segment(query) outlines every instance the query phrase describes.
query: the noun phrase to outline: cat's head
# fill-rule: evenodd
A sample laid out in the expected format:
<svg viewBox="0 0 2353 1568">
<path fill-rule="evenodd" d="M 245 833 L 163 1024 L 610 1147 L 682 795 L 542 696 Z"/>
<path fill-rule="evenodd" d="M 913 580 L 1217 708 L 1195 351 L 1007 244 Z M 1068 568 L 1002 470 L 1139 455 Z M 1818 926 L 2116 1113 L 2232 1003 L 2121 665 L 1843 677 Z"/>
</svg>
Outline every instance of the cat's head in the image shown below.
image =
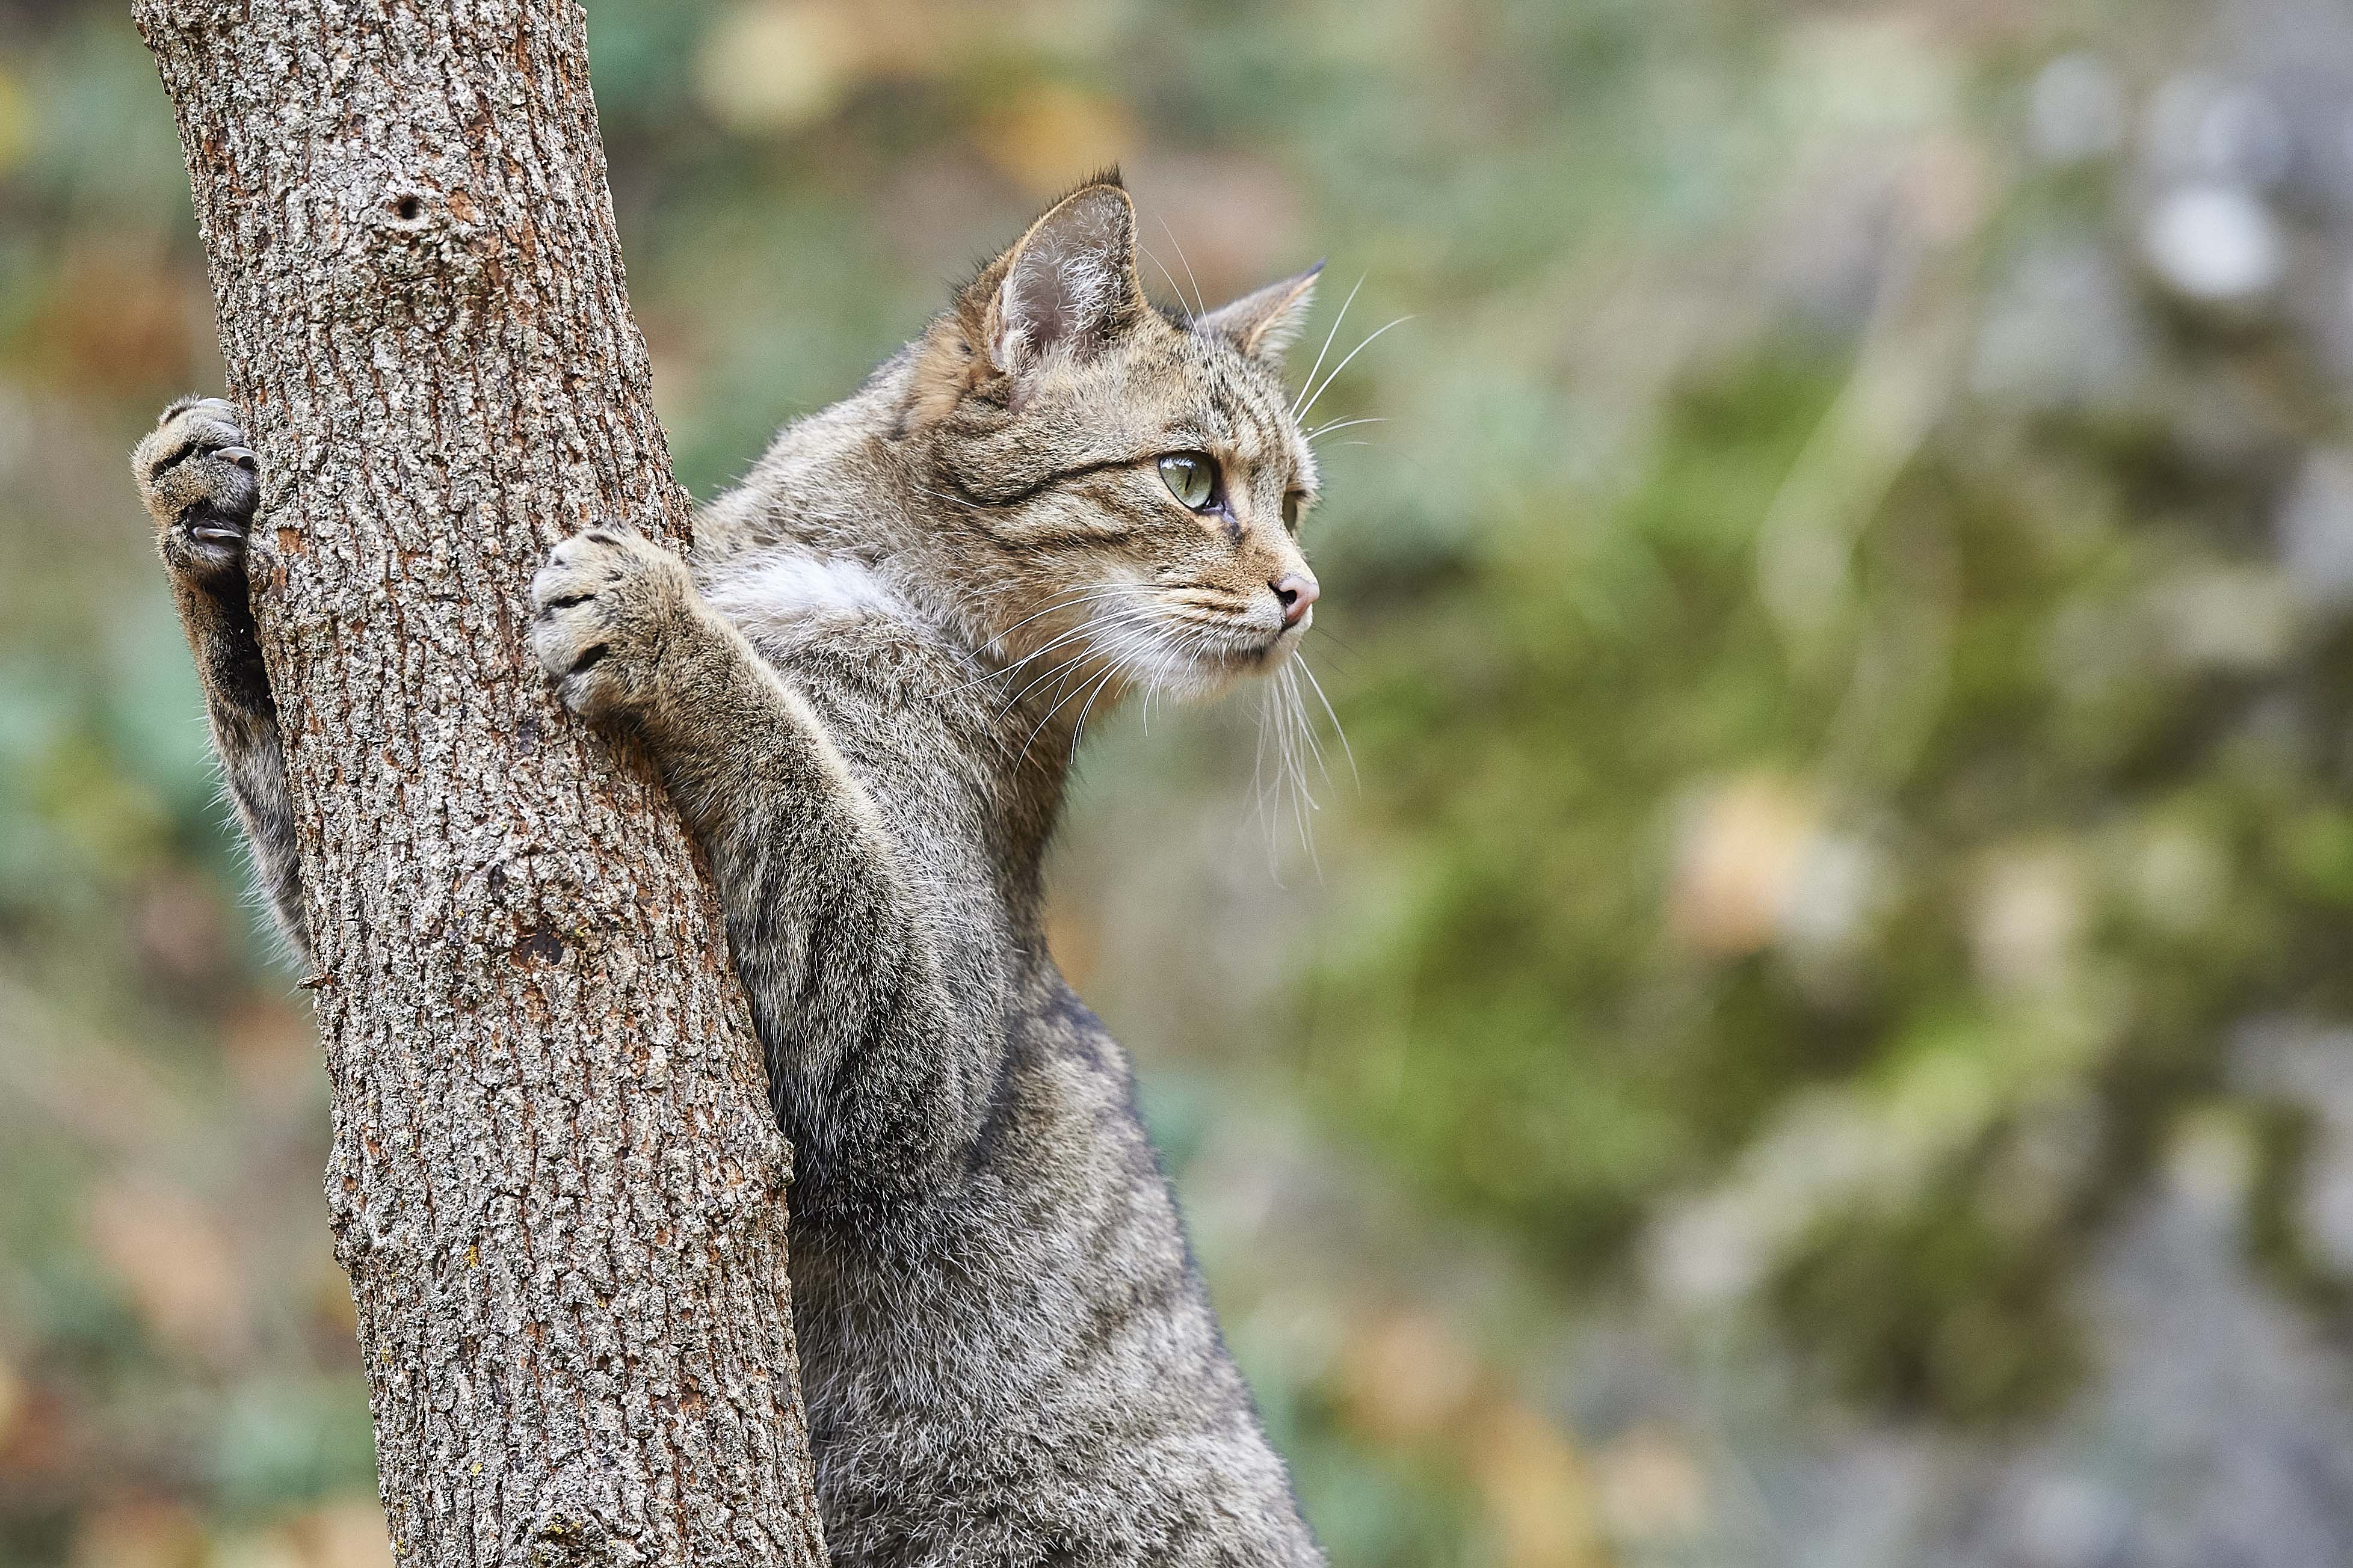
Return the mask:
<svg viewBox="0 0 2353 1568">
<path fill-rule="evenodd" d="M 1134 210 L 1114 173 L 1088 183 L 1055 205 L 970 282 L 917 346 L 899 427 L 924 474 L 930 509 L 976 595 L 975 616 L 1008 655 L 1049 668 L 1071 658 L 1119 668 L 1118 680 L 1187 695 L 1215 691 L 1240 677 L 1278 669 L 1308 629 L 1318 588 L 1297 538 L 1300 522 L 1315 500 L 1318 472 L 1281 376 L 1282 358 L 1311 303 L 1314 268 L 1198 317 L 1166 313 L 1148 301 L 1138 275 Z"/>
</svg>

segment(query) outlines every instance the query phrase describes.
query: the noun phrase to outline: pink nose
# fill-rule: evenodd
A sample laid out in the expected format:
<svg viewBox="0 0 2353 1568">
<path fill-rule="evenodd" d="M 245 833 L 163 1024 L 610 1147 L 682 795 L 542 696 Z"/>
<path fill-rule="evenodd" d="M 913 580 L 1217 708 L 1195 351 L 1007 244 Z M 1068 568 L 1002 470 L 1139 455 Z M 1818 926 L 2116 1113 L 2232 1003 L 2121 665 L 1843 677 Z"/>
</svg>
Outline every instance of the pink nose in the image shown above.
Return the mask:
<svg viewBox="0 0 2353 1568">
<path fill-rule="evenodd" d="M 1286 627 L 1297 626 L 1306 617 L 1320 594 L 1320 588 L 1313 575 L 1303 573 L 1290 573 L 1270 584 L 1282 606 L 1283 623 Z"/>
</svg>

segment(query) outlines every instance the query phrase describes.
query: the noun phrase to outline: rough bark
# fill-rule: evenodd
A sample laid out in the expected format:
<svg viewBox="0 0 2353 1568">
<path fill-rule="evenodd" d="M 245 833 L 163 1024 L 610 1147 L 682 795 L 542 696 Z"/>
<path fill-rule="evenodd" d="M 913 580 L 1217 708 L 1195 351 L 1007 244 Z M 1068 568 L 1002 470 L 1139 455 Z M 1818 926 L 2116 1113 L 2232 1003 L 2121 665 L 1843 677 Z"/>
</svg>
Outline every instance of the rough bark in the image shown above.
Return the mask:
<svg viewBox="0 0 2353 1568">
<path fill-rule="evenodd" d="M 690 521 L 649 399 L 647 353 L 628 311 L 579 11 L 570 1 L 137 0 L 136 14 L 178 114 L 230 377 L 266 485 L 249 560 L 256 611 L 286 737 L 334 1124 L 326 1188 L 338 1256 L 353 1279 L 391 1537 L 401 1563 L 815 1563 L 822 1560 L 788 1317 L 784 1192 L 789 1156 L 767 1110 L 763 1068 L 712 900 L 675 817 L 645 776 L 563 717 L 527 663 L 525 583 L 558 537 L 599 520 L 683 540 Z"/>
</svg>

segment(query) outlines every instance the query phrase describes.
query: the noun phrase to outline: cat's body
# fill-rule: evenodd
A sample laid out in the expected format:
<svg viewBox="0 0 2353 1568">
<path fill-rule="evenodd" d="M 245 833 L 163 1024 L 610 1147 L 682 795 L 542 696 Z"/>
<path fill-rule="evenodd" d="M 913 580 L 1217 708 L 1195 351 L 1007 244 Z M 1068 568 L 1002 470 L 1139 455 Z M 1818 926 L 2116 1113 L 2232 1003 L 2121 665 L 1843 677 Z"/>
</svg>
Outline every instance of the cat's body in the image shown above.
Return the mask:
<svg viewBox="0 0 2353 1568">
<path fill-rule="evenodd" d="M 1165 1181 L 1134 1110 L 1127 1060 L 1058 973 L 1042 940 L 1040 863 L 1081 725 L 1137 683 L 1204 690 L 1287 657 L 1315 593 L 1289 531 L 1314 472 L 1273 374 L 1273 355 L 1307 295 L 1302 278 L 1186 325 L 1143 306 L 1125 195 L 1098 182 L 1062 202 L 858 395 L 785 432 L 744 484 L 699 515 L 691 565 L 635 536 L 596 529 L 562 543 L 535 584 L 534 648 L 575 713 L 638 733 L 711 860 L 797 1169 L 791 1237 L 797 1322 L 825 1529 L 836 1562 L 845 1564 L 1314 1564 L 1322 1561 L 1220 1338 Z M 216 740 L 266 879 L 299 945 L 301 913 L 277 738 L 244 599 L 240 538 L 256 489 L 228 408 L 177 405 L 135 458 L 206 679 Z"/>
</svg>

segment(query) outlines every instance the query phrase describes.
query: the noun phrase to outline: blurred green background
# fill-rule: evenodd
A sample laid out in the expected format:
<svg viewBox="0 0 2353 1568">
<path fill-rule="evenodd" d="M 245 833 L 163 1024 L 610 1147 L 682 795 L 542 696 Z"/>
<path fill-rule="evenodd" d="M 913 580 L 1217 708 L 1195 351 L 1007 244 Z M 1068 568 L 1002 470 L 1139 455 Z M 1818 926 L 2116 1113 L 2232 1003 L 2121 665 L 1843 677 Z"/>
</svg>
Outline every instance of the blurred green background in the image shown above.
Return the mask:
<svg viewBox="0 0 2353 1568">
<path fill-rule="evenodd" d="M 1401 315 L 1323 395 L 1327 478 L 1307 540 L 1327 587 L 1308 653 L 1348 738 L 1324 728 L 1312 808 L 1258 775 L 1255 700 L 1112 727 L 1097 744 L 1063 848 L 1056 950 L 1135 1056 L 1230 1336 L 1341 1568 L 1735 1564 L 2306 1568 L 2353 1559 L 2353 13 L 2329 0 L 1897 0 L 1885 4 L 1493 0 L 1153 5 L 904 0 L 596 1 L 590 39 L 632 288 L 682 479 L 709 496 L 787 418 L 844 394 L 1050 195 L 1103 163 L 1125 166 L 1162 295 L 1229 296 L 1325 255 L 1330 362 Z M 194 683 L 121 458 L 167 396 L 219 384 L 207 295 L 168 108 L 121 5 L 0 3 L 0 1563 L 346 1568 L 386 1563 L 348 1299 L 321 1212 L 325 1088 L 305 1009 L 257 932 L 211 777 Z"/>
</svg>

